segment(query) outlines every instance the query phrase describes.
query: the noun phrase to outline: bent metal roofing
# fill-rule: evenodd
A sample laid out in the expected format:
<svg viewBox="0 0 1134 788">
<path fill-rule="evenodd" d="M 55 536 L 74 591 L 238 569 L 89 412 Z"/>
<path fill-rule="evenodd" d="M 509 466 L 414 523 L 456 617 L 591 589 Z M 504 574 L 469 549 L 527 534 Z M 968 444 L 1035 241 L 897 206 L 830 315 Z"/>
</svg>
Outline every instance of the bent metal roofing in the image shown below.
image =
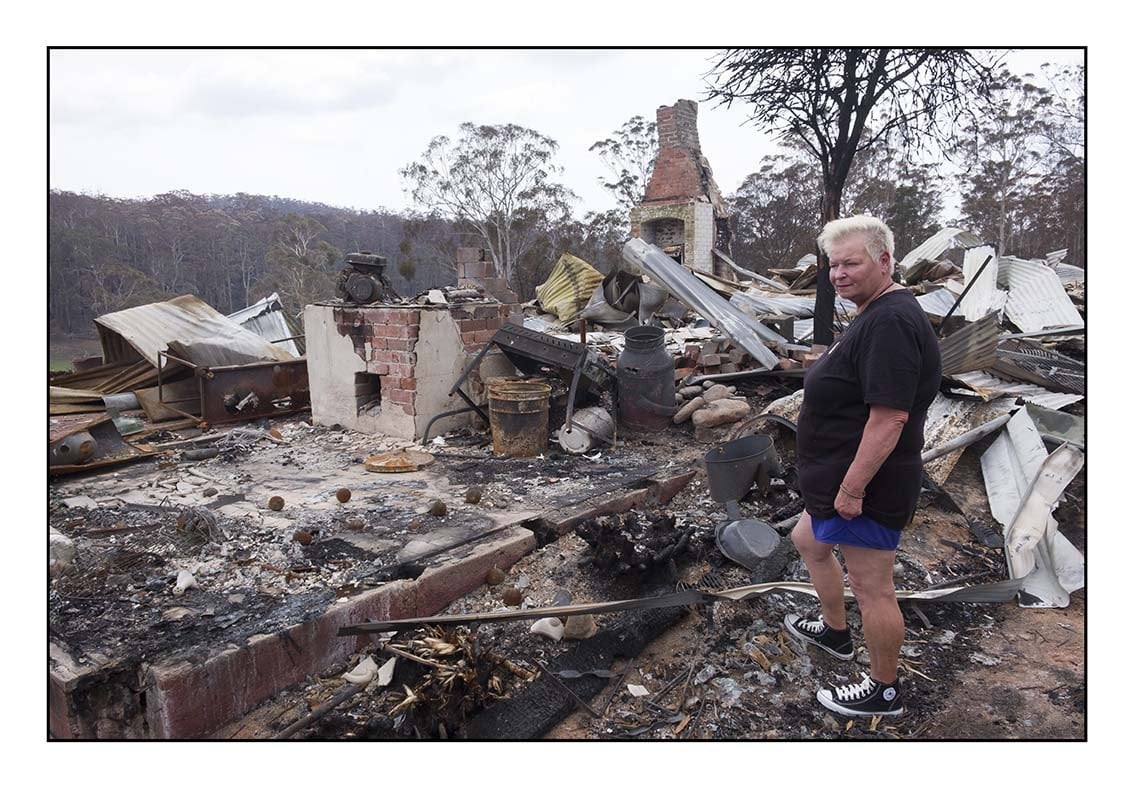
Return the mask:
<svg viewBox="0 0 1134 788">
<path fill-rule="evenodd" d="M 249 363 L 255 361 L 293 361 L 293 356 L 227 318 L 193 295 L 183 295 L 167 301 L 149 304 L 100 316 L 94 320 L 98 328 L 106 362 L 125 360 L 132 356 L 130 348 L 156 368 L 159 364 L 159 352 L 167 349 L 171 342 L 180 343 L 193 357 L 186 359 L 194 363 L 212 366 Z"/>
</svg>

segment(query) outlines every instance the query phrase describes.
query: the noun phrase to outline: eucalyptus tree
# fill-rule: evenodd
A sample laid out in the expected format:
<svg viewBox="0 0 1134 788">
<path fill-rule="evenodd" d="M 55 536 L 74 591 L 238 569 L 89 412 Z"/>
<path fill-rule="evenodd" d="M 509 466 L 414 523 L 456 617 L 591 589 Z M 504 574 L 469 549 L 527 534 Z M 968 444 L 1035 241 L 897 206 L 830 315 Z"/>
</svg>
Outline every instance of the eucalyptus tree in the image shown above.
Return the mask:
<svg viewBox="0 0 1134 788">
<path fill-rule="evenodd" d="M 509 281 L 513 280 L 517 263 L 538 240 L 544 228 L 542 221 L 533 221 L 533 217 L 546 217 L 552 222 L 568 214 L 568 205 L 575 195 L 554 180 L 563 170 L 553 162 L 559 144 L 536 131 L 512 124 L 486 125 L 462 123 L 457 140 L 438 135 L 431 141 L 419 160 L 399 170 L 409 185 L 409 191 L 417 207 L 471 228 L 483 241 L 499 274 Z"/>
</svg>

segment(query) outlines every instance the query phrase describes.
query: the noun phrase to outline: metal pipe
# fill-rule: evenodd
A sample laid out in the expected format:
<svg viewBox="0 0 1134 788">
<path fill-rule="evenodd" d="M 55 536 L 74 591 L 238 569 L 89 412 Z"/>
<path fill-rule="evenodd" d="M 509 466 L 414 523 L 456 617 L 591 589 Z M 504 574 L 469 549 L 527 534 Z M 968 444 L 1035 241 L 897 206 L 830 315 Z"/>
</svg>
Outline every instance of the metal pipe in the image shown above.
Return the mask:
<svg viewBox="0 0 1134 788">
<path fill-rule="evenodd" d="M 438 414 L 431 418 L 424 429 L 421 444 L 425 445 L 428 440 L 429 433 L 434 423 L 439 420 L 447 417 L 457 415 L 475 410 L 475 406 L 471 406 L 455 410 L 447 411 Z"/>
<path fill-rule="evenodd" d="M 776 290 L 783 292 L 787 292 L 789 288 L 785 285 L 742 267 L 737 264 L 726 255 L 717 249 L 713 249 L 712 253 L 724 262 L 735 271 L 762 283 Z"/>
<path fill-rule="evenodd" d="M 927 463 L 944 455 L 967 446 L 996 431 L 1010 420 L 1014 413 L 1008 413 L 1000 416 L 941 445 L 922 453 L 922 462 Z"/>
</svg>

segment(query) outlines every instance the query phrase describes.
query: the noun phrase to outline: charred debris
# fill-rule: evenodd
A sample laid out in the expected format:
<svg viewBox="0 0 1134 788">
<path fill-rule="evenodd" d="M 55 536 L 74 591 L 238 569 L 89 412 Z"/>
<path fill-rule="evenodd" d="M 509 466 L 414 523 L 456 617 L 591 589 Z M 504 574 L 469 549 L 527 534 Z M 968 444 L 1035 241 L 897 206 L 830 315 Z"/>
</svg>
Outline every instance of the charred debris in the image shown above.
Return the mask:
<svg viewBox="0 0 1134 788">
<path fill-rule="evenodd" d="M 103 355 L 50 380 L 50 733 L 59 738 L 527 738 L 559 734 L 571 714 L 586 738 L 794 737 L 847 734 L 827 720 L 761 704 L 811 675 L 811 661 L 776 626 L 777 611 L 810 587 L 786 535 L 802 510 L 794 474 L 793 438 L 805 368 L 825 349 L 811 344 L 816 268 L 813 258 L 759 276 L 737 266 L 722 247 L 696 262 L 662 205 L 645 206 L 621 268 L 604 275 L 576 256 L 563 255 L 531 303 L 519 304 L 481 249 L 459 250 L 457 285 L 403 298 L 392 291 L 380 255 L 350 255 L 339 277 L 337 299 L 306 307 L 302 331 L 287 321 L 277 296 L 227 317 L 190 295 L 98 317 Z M 968 232 L 947 228 L 905 255 L 896 269 L 938 329 L 946 375 L 927 422 L 921 540 L 925 550 L 899 554 L 907 616 L 925 626 L 917 642 L 953 643 L 926 613 L 950 607 L 954 627 L 974 623 L 973 602 L 1063 608 L 1086 582 L 1080 533 L 1069 539 L 1052 515 L 1061 502 L 1082 509 L 1069 489 L 1085 464 L 1085 274 L 1056 252 L 1039 261 L 1006 257 Z M 665 660 L 650 650 L 682 621 L 708 651 L 679 647 Z M 906 677 L 930 683 L 932 669 L 917 648 L 902 650 Z M 862 736 L 917 736 L 876 722 Z M 854 305 L 839 301 L 837 330 L 854 319 Z M 949 482 L 958 467 L 967 495 Z"/>
</svg>

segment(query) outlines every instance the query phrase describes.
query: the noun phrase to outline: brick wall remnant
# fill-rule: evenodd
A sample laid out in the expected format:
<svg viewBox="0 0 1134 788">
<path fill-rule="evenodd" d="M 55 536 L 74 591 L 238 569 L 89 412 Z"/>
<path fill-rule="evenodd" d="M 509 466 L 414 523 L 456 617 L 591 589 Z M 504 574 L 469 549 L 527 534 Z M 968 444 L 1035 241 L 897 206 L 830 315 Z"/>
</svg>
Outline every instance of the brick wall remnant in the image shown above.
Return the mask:
<svg viewBox="0 0 1134 788">
<path fill-rule="evenodd" d="M 489 250 L 472 247 L 459 247 L 457 250 L 455 264 L 459 288 L 479 288 L 503 304 L 519 304 L 518 298 L 509 286 L 507 280 L 499 276 Z"/>
</svg>

